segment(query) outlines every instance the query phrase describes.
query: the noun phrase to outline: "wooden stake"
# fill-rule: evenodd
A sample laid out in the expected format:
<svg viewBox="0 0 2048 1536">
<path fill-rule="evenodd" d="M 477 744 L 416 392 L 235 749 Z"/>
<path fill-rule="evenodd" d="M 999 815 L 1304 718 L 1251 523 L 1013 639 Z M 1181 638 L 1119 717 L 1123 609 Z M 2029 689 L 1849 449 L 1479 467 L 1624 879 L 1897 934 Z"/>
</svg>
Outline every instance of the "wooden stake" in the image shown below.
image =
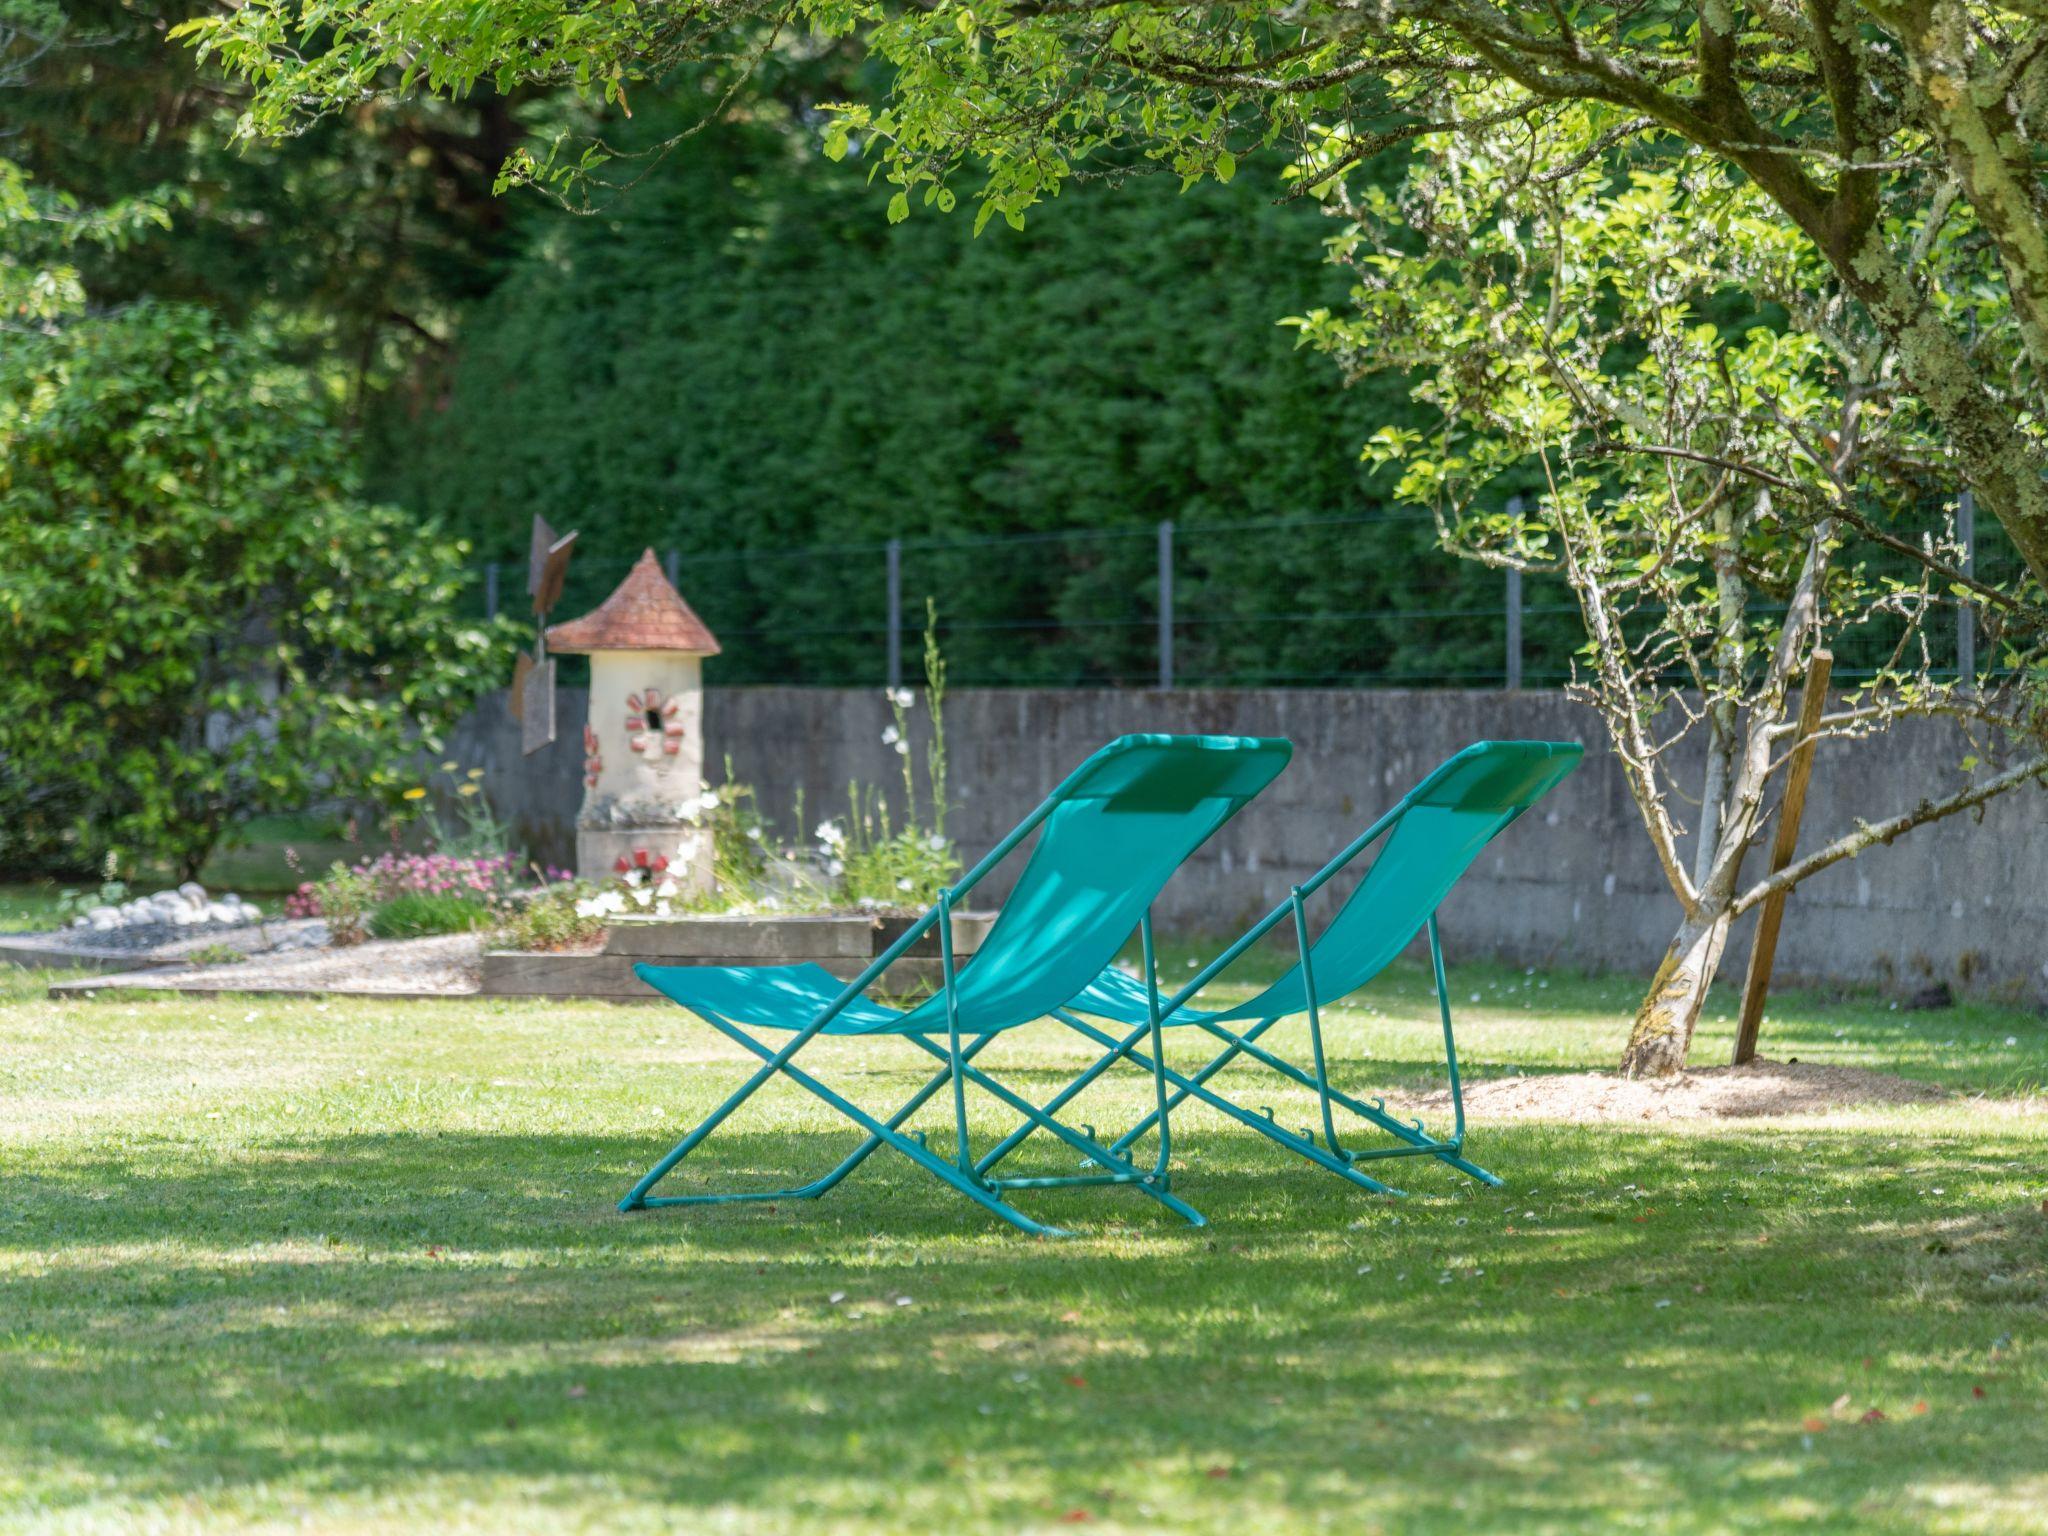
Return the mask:
<svg viewBox="0 0 2048 1536">
<path fill-rule="evenodd" d="M 1792 862 L 1809 785 L 1816 742 L 1813 738 L 1825 710 L 1833 655 L 1826 649 L 1815 650 L 1802 688 L 1799 712 L 1799 741 L 1791 760 L 1774 840 L 1770 871 L 1774 876 Z M 1766 897 L 1760 914 L 1748 966 L 1733 1061 L 1737 1066 L 1751 1061 L 1755 1055 L 1787 893 L 1779 890 Z"/>
</svg>

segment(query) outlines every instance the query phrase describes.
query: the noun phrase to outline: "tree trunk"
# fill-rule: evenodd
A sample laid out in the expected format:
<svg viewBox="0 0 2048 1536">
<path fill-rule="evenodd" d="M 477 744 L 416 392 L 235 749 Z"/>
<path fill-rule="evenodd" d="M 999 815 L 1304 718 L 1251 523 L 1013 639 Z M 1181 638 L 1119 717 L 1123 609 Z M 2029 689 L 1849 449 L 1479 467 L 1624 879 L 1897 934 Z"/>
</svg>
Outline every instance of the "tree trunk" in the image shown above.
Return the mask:
<svg viewBox="0 0 2048 1536">
<path fill-rule="evenodd" d="M 1732 918 L 1725 905 L 1714 911 L 1700 910 L 1682 921 L 1639 1009 L 1619 1067 L 1623 1075 L 1632 1078 L 1669 1077 L 1682 1070 L 1709 988 L 1716 974 Z"/>
</svg>

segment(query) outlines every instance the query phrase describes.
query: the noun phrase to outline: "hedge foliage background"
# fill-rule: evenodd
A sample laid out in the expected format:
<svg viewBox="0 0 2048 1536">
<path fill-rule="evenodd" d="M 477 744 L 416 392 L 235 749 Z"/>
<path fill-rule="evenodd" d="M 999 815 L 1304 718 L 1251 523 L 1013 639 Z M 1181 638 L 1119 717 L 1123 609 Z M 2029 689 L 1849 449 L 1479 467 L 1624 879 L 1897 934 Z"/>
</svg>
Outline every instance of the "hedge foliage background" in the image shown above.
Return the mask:
<svg viewBox="0 0 2048 1536">
<path fill-rule="evenodd" d="M 1312 204 L 1276 204 L 1277 183 L 1250 168 L 1234 184 L 1181 194 L 1170 179 L 1071 191 L 1019 233 L 923 213 L 890 227 L 859 163 L 830 164 L 800 136 L 744 126 L 693 138 L 595 218 L 530 203 L 520 206 L 514 257 L 492 295 L 466 313 L 451 364 L 389 402 L 370 449 L 374 489 L 461 528 L 501 569 L 505 602 L 519 598 L 530 515 L 583 533 L 564 613 L 599 600 L 645 545 L 681 551 L 684 591 L 726 642 L 720 681 L 878 682 L 885 608 L 884 540 L 903 538 L 906 616 L 934 595 L 959 683 L 1147 682 L 1154 674 L 1155 523 L 1182 524 L 1177 563 L 1179 675 L 1187 681 L 1310 681 L 1358 673 L 1498 676 L 1500 579 L 1437 554 L 1429 524 L 1389 507 L 1357 458 L 1373 427 L 1408 410 L 1399 380 L 1347 392 L 1328 363 L 1297 350 L 1280 317 L 1342 296 L 1341 280 L 1318 260 L 1321 217 Z M 1424 622 L 1398 609 L 1478 609 L 1477 621 Z M 1204 534 L 1201 528 L 1282 519 L 1320 524 Z M 1010 542 L 958 551 L 919 544 L 981 538 Z M 642 112 L 644 135 L 674 126 Z"/>
</svg>

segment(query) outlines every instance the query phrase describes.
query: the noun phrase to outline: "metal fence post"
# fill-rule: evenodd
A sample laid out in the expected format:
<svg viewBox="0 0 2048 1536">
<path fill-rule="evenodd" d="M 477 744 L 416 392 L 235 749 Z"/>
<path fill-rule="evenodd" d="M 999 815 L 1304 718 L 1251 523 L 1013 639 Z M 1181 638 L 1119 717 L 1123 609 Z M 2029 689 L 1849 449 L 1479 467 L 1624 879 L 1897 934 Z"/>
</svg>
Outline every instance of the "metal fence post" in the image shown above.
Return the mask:
<svg viewBox="0 0 2048 1536">
<path fill-rule="evenodd" d="M 901 539 L 893 538 L 886 543 L 886 602 L 887 612 L 886 673 L 888 686 L 893 689 L 902 686 L 902 661 L 901 642 L 902 620 Z"/>
<path fill-rule="evenodd" d="M 1174 525 L 1171 520 L 1161 520 L 1157 530 L 1158 650 L 1158 687 L 1164 691 L 1174 686 L 1174 600 L 1173 577 Z"/>
<path fill-rule="evenodd" d="M 680 551 L 672 547 L 664 557 L 664 571 L 671 586 L 679 586 L 680 558 Z"/>
<path fill-rule="evenodd" d="M 485 571 L 485 606 L 487 619 L 495 619 L 498 615 L 500 603 L 499 588 L 499 564 L 494 561 L 486 564 Z"/>
<path fill-rule="evenodd" d="M 1965 687 L 1973 686 L 1976 669 L 1974 610 L 1970 599 L 1966 597 L 1958 601 L 1957 634 L 1957 673 L 1959 682 Z M 1975 578 L 1975 508 L 1973 492 L 1965 488 L 1958 496 L 1957 525 L 1965 574 Z"/>
<path fill-rule="evenodd" d="M 1510 567 L 1506 573 L 1505 608 L 1506 627 L 1505 646 L 1505 686 L 1508 691 L 1520 691 L 1523 681 L 1523 606 L 1522 571 Z M 1507 510 L 1511 516 L 1519 517 L 1523 509 L 1522 497 L 1516 496 L 1509 499 Z"/>
</svg>

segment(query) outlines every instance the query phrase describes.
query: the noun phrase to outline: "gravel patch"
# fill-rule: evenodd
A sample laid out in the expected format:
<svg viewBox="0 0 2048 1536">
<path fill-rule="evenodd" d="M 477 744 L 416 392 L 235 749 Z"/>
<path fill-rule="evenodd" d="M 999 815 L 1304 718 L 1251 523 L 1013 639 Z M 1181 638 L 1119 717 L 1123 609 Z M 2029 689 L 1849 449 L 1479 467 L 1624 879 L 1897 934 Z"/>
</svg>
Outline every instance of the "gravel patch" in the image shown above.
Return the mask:
<svg viewBox="0 0 2048 1536">
<path fill-rule="evenodd" d="M 418 996 L 460 996 L 476 994 L 480 985 L 483 935 L 471 933 L 407 940 L 373 941 L 343 948 L 301 949 L 263 954 L 237 964 L 138 971 L 57 984 L 51 991 L 56 995 L 136 989 L 190 992 L 326 993 L 348 995 Z"/>
</svg>

